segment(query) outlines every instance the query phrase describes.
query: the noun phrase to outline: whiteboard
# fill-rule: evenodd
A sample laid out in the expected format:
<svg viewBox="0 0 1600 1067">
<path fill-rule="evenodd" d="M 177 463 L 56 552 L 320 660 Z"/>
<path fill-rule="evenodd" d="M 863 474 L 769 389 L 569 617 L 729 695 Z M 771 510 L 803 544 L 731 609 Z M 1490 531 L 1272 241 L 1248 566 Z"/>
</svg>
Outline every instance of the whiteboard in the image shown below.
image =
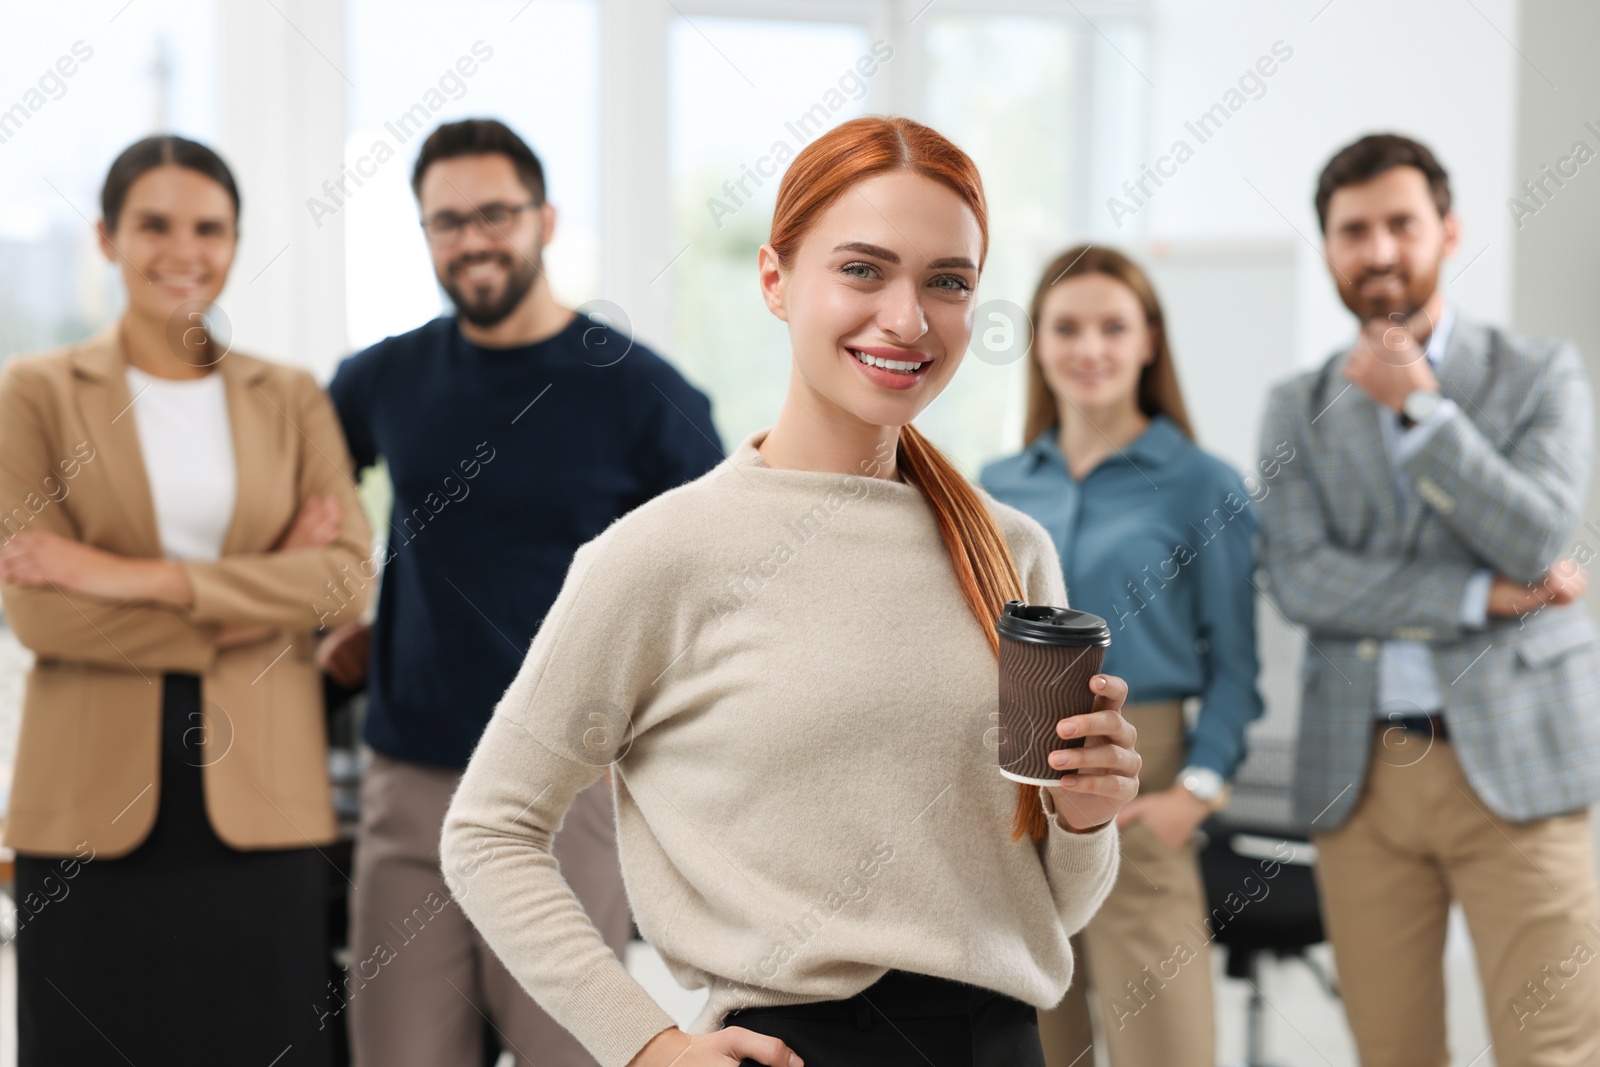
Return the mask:
<svg viewBox="0 0 1600 1067">
<path fill-rule="evenodd" d="M 1129 251 L 1150 275 L 1163 304 L 1180 383 L 1200 445 L 1245 472 L 1256 470 L 1260 429 L 1270 388 L 1303 369 L 1296 362 L 1296 248 L 1293 242 L 1155 244 Z M 1303 636 L 1265 596 L 1258 596 L 1256 623 L 1261 672 L 1258 681 L 1267 712 L 1248 732 L 1256 760 L 1240 773 L 1273 782 L 1273 806 L 1286 819 L 1287 808 L 1288 740 L 1295 734 L 1298 715 L 1300 663 L 1305 653 Z"/>
<path fill-rule="evenodd" d="M 1200 445 L 1247 473 L 1256 465 L 1259 433 L 1267 395 L 1273 385 L 1295 373 L 1296 251 L 1293 242 L 1155 242 L 1129 252 L 1149 273 L 1163 304 L 1178 375 Z"/>
</svg>

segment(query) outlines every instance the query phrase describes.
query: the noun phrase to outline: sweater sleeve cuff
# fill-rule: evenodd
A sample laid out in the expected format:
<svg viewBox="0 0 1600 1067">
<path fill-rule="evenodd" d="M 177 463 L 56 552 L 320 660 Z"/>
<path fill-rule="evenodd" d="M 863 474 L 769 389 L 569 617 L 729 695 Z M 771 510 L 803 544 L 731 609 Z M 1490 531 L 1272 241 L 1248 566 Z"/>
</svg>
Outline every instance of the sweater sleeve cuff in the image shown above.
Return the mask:
<svg viewBox="0 0 1600 1067">
<path fill-rule="evenodd" d="M 1119 835 L 1114 818 L 1092 832 L 1074 832 L 1063 827 L 1057 820 L 1052 798 L 1047 787 L 1039 786 L 1040 802 L 1047 816 L 1048 832 L 1043 844 L 1045 864 L 1053 883 L 1055 875 L 1080 876 L 1086 873 L 1108 871 L 1108 883 L 1117 866 Z"/>
<path fill-rule="evenodd" d="M 575 986 L 560 1006 L 560 1018 L 572 1020 L 578 1027 L 568 1027 L 584 1043 L 601 1067 L 625 1067 L 654 1036 L 678 1024 L 625 970 L 619 961 L 612 958 L 594 969 Z"/>
<path fill-rule="evenodd" d="M 1050 793 L 1046 787 L 1040 787 L 1040 801 L 1048 816 L 1048 835 L 1039 845 L 1041 861 L 1052 898 L 1064 931 L 1069 936 L 1084 928 L 1102 904 L 1116 881 L 1120 861 L 1119 834 L 1114 818 L 1096 830 L 1086 833 L 1073 833 L 1056 822 Z"/>
</svg>

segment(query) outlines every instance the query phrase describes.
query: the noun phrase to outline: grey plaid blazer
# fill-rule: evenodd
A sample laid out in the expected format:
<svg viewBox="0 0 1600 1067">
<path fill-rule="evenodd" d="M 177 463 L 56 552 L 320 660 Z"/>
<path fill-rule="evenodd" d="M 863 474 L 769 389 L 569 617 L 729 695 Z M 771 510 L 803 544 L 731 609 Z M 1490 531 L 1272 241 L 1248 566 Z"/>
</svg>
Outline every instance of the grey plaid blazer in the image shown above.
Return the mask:
<svg viewBox="0 0 1600 1067">
<path fill-rule="evenodd" d="M 1578 527 L 1591 472 L 1593 397 L 1581 357 L 1572 344 L 1527 339 L 1457 318 L 1440 371 L 1442 392 L 1460 407 L 1402 466 L 1413 492 L 1402 506 L 1377 420 L 1395 417 L 1342 377 L 1344 353 L 1272 390 L 1260 450 L 1281 465 L 1260 505 L 1259 553 L 1273 600 L 1284 615 L 1307 630 L 1293 804 L 1295 817 L 1313 832 L 1330 831 L 1350 816 L 1363 789 L 1375 727 L 1379 642 L 1390 638 L 1429 641 L 1450 740 L 1471 784 L 1487 808 L 1508 820 L 1523 821 L 1576 810 L 1600 798 L 1600 666 L 1595 627 L 1581 603 L 1545 609 L 1519 620 L 1491 617 L 1485 630 L 1466 630 L 1459 619 L 1465 583 L 1479 567 L 1525 583 L 1538 579 L 1556 558 L 1569 553 L 1585 564 L 1600 544 L 1600 525 Z"/>
</svg>

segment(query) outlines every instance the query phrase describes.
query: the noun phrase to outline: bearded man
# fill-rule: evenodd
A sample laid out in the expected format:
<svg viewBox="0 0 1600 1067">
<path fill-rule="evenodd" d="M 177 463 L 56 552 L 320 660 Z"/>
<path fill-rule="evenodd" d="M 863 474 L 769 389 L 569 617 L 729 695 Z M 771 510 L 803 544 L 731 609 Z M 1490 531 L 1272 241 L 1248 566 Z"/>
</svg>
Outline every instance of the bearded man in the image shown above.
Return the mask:
<svg viewBox="0 0 1600 1067">
<path fill-rule="evenodd" d="M 473 870 L 440 872 L 439 839 L 445 812 L 466 763 L 560 588 L 575 550 L 632 508 L 713 468 L 723 457 L 708 400 L 665 361 L 610 323 L 561 306 L 551 293 L 541 253 L 557 232 L 541 162 L 523 140 L 498 120 L 471 119 L 441 125 L 424 142 L 411 174 L 433 270 L 456 310 L 344 360 L 328 387 L 358 469 L 385 460 L 393 489 L 376 622 L 337 629 L 320 644 L 319 660 L 336 681 L 368 690 L 363 739 L 370 752 L 362 788 L 351 907 L 351 961 L 369 961 L 348 999 L 351 1046 L 356 1067 L 479 1067 L 503 1048 L 522 1067 L 593 1067 L 593 1057 L 513 980 L 455 903 L 471 890 Z M 615 842 L 609 774 L 577 796 L 553 847 L 562 872 L 613 951 L 623 954 L 632 927 Z M 627 731 L 630 709 L 595 706 L 573 714 L 597 738 Z"/>
<path fill-rule="evenodd" d="M 1506 1066 L 1600 1063 L 1600 913 L 1587 807 L 1600 796 L 1600 667 L 1595 627 L 1579 601 L 1592 551 L 1575 537 L 1591 475 L 1593 397 L 1583 361 L 1571 343 L 1525 338 L 1458 313 L 1441 284 L 1441 269 L 1462 239 L 1446 172 L 1426 145 L 1388 133 L 1364 137 L 1333 156 L 1314 195 L 1329 273 L 1358 324 L 1357 338 L 1317 368 L 1274 389 L 1262 438 L 1264 454 L 1289 441 L 1295 457 L 1261 506 L 1261 554 L 1275 603 L 1307 632 L 1294 801 L 1317 847 L 1317 877 L 1346 1009 L 1364 1067 L 1444 1067 L 1448 1060 L 1442 959 L 1451 904 L 1462 906 L 1475 948 L 1496 1063 Z M 1457 1049 L 1460 1063 L 1486 1050 Z"/>
</svg>

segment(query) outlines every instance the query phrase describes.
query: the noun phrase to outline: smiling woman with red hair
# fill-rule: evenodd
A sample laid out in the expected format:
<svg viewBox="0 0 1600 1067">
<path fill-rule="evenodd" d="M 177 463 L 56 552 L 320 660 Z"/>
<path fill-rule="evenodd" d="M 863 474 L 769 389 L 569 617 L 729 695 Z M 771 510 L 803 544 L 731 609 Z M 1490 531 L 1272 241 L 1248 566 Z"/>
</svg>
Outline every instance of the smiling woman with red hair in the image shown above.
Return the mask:
<svg viewBox="0 0 1600 1067">
<path fill-rule="evenodd" d="M 1119 713 L 1127 688 L 1117 677 L 1094 677 L 1095 711 L 1060 724 L 1087 742 L 1055 757 L 1064 785 L 1019 787 L 1001 777 L 986 739 L 997 703 L 996 619 L 1007 599 L 1065 605 L 1060 563 L 1043 527 L 976 489 L 909 424 L 950 382 L 968 345 L 987 238 L 983 188 L 971 159 L 935 131 L 907 119 L 869 117 L 843 124 L 806 146 L 785 175 L 758 270 L 763 301 L 790 329 L 793 373 L 779 416 L 705 476 L 641 506 L 577 552 L 563 588 L 473 757 L 444 825 L 444 871 L 463 907 L 528 991 L 607 1067 L 916 1063 L 1042 1065 L 1035 1010 L 1059 1002 L 1073 974 L 1070 940 L 1107 893 L 1117 867 L 1116 814 L 1137 790 L 1133 730 Z M 621 860 L 638 927 L 683 985 L 711 990 L 699 1019 L 680 1031 L 606 948 L 563 881 L 549 847 L 572 796 L 611 767 Z"/>
</svg>

